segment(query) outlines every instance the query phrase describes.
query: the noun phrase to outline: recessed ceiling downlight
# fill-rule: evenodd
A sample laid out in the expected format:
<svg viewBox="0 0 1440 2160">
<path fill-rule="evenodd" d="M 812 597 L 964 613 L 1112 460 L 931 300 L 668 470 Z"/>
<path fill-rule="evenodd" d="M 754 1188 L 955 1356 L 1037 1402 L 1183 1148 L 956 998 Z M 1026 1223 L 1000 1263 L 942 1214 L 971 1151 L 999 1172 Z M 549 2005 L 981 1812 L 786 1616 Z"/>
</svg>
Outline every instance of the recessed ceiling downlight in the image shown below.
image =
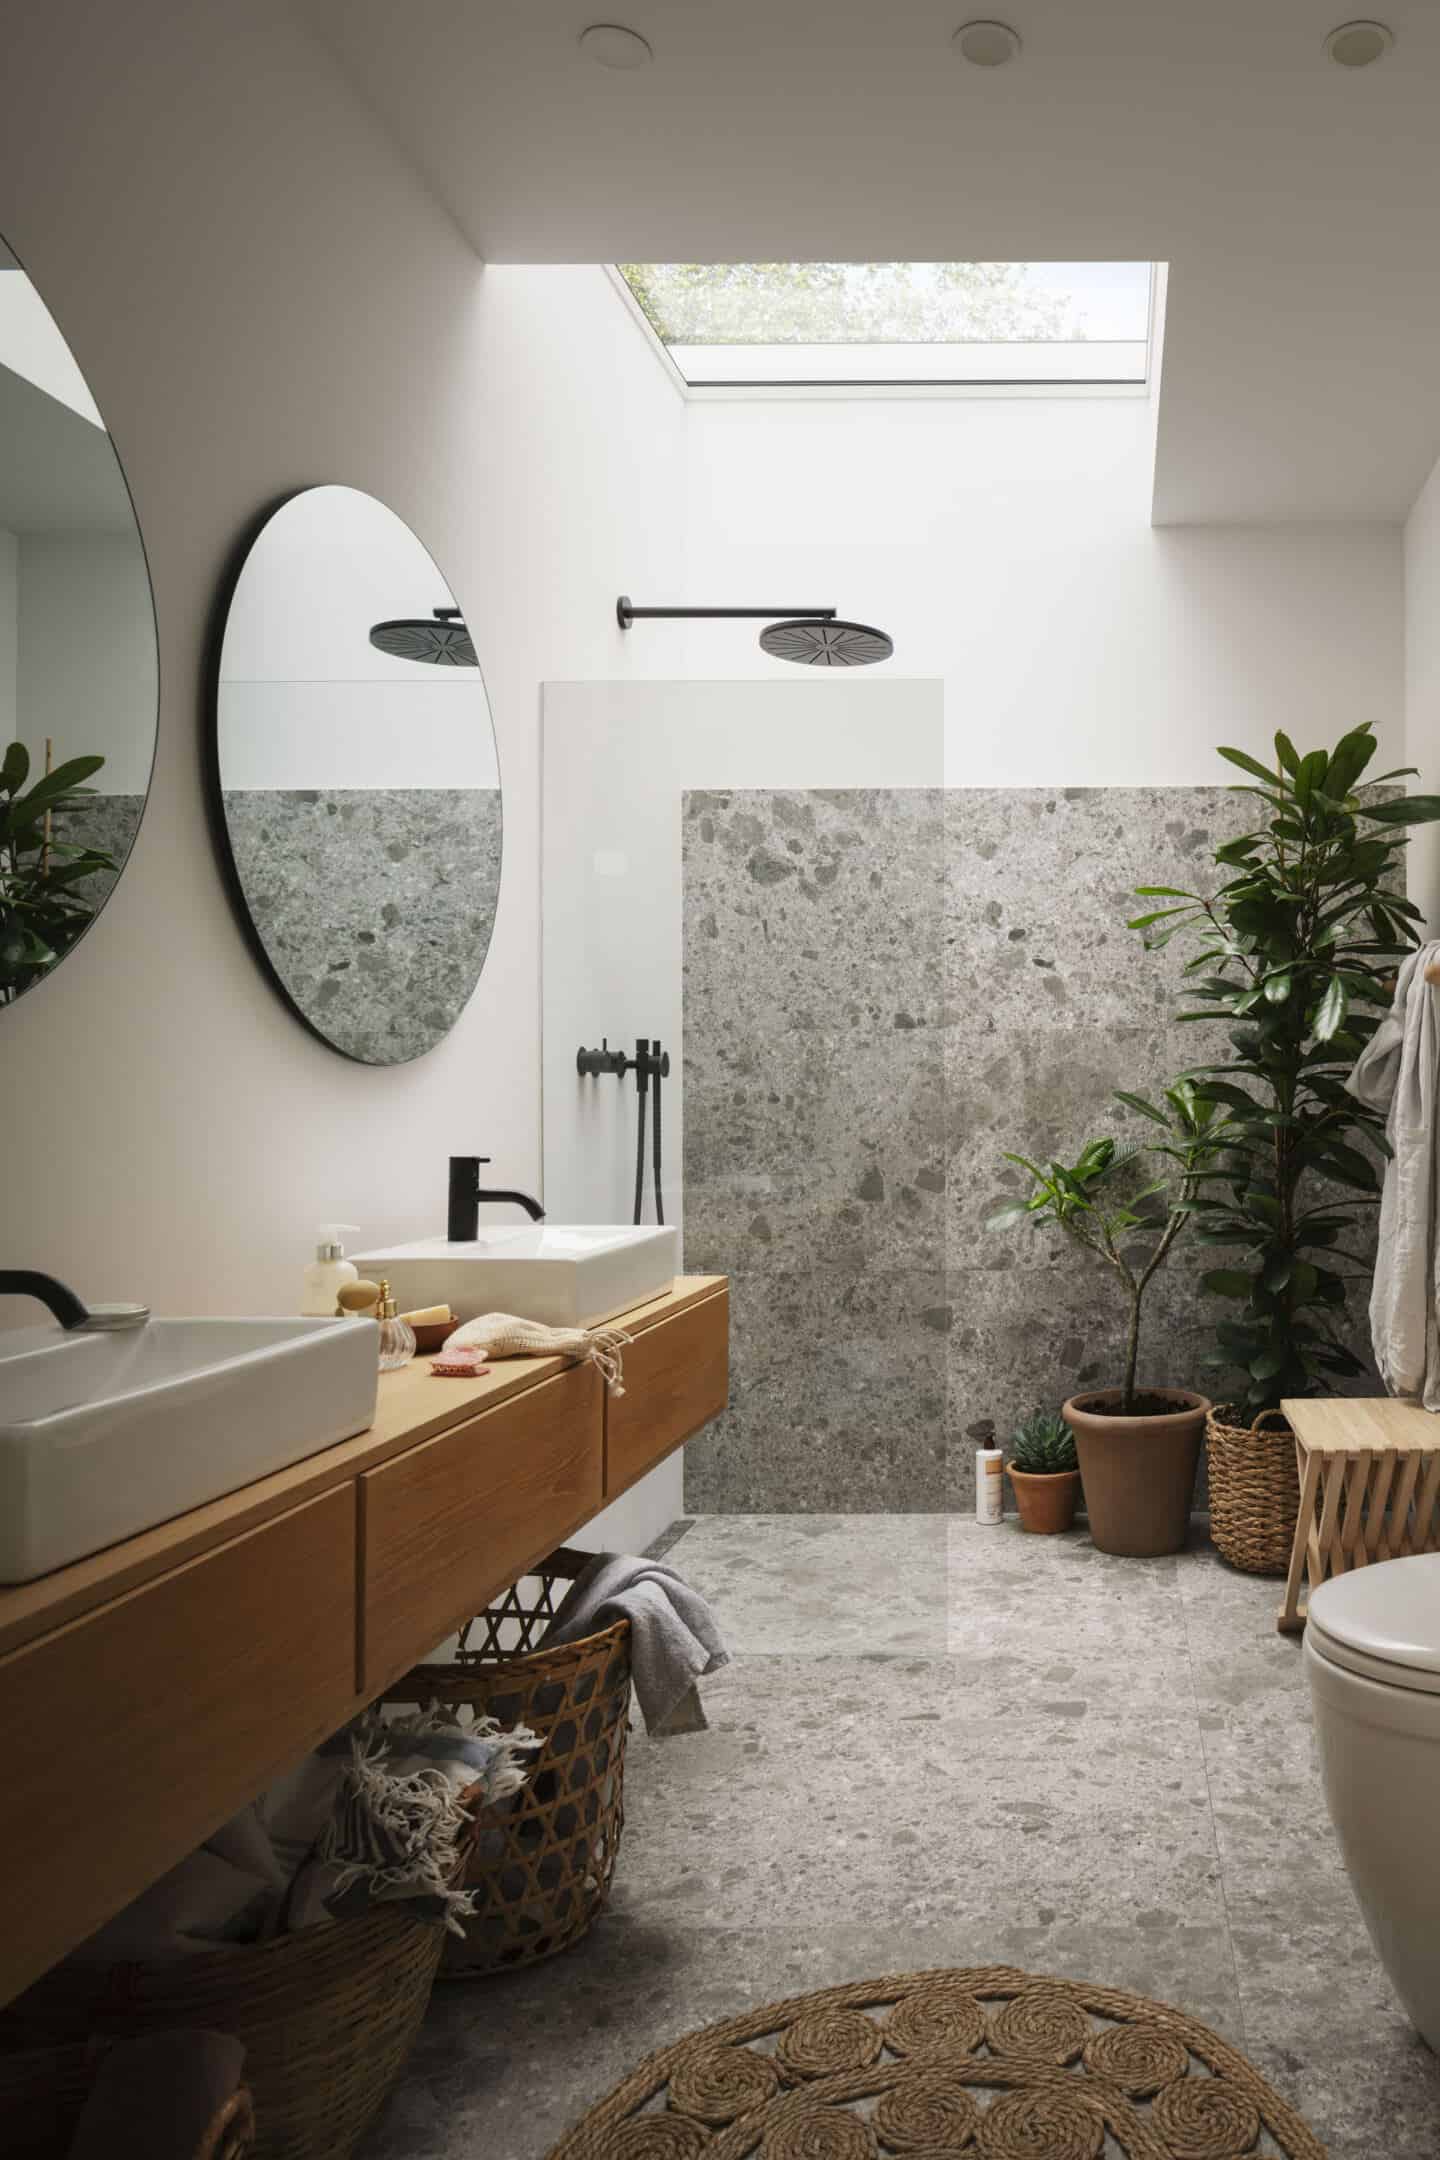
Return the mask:
<svg viewBox="0 0 1440 2160">
<path fill-rule="evenodd" d="M 1348 68 L 1362 68 L 1370 65 L 1383 56 L 1394 45 L 1394 33 L 1386 26 L 1376 21 L 1359 20 L 1342 24 L 1330 32 L 1325 41 L 1325 48 L 1330 58 L 1338 65 Z"/>
<path fill-rule="evenodd" d="M 578 40 L 581 50 L 599 65 L 616 70 L 637 70 L 651 63 L 654 56 L 651 46 L 640 34 L 622 26 L 607 24 L 595 24 L 582 31 Z"/>
<path fill-rule="evenodd" d="M 977 20 L 962 25 L 954 34 L 951 45 L 967 62 L 978 67 L 991 68 L 1002 66 L 1014 60 L 1020 52 L 1022 42 L 1017 32 L 1005 23 L 989 20 Z"/>
</svg>

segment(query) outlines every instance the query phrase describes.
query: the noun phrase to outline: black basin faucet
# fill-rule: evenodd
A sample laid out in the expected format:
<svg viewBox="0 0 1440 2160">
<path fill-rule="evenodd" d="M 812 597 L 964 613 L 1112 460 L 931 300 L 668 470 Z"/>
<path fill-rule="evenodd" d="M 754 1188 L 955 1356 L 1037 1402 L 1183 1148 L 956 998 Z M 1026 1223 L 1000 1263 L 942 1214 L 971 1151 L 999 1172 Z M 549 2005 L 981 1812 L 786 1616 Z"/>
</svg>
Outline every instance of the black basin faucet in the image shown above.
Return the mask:
<svg viewBox="0 0 1440 2160">
<path fill-rule="evenodd" d="M 141 1305 L 103 1306 L 92 1310 L 67 1286 L 56 1279 L 39 1271 L 0 1269 L 0 1295 L 28 1296 L 46 1305 L 55 1318 L 66 1331 L 86 1330 L 109 1331 L 142 1326 L 150 1317 L 148 1309 Z"/>
<path fill-rule="evenodd" d="M 450 1158 L 447 1238 L 451 1242 L 474 1242 L 478 1233 L 478 1211 L 480 1203 L 510 1202 L 522 1207 L 533 1222 L 544 1220 L 545 1209 L 531 1196 L 519 1191 L 482 1188 L 479 1183 L 479 1170 L 490 1158 L 460 1156 Z"/>
</svg>

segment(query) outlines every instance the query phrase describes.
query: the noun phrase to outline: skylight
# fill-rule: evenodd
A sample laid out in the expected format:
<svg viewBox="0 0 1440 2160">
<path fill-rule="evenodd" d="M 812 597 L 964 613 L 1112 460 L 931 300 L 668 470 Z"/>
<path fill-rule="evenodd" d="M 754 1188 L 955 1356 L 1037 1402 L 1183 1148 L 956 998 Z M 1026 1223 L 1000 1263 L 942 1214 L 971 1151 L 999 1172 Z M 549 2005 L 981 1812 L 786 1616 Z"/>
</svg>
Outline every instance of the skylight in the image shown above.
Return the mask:
<svg viewBox="0 0 1440 2160">
<path fill-rule="evenodd" d="M 624 264 L 619 274 L 687 386 L 872 386 L 1143 385 L 1147 376 L 1152 280 L 1150 263 L 978 263 Z"/>
</svg>

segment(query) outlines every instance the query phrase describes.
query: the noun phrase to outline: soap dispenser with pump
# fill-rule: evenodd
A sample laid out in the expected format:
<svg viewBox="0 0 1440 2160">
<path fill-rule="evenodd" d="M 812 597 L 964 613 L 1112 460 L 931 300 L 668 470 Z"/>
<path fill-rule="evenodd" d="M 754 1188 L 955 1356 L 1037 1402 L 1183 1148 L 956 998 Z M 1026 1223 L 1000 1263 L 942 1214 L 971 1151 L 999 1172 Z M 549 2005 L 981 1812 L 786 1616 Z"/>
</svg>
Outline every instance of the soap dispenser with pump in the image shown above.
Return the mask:
<svg viewBox="0 0 1440 2160">
<path fill-rule="evenodd" d="M 320 1226 L 315 1259 L 304 1271 L 302 1300 L 300 1310 L 302 1316 L 333 1317 L 337 1314 L 339 1289 L 358 1280 L 358 1268 L 344 1257 L 343 1235 L 358 1231 L 357 1225 L 334 1223 Z"/>
</svg>

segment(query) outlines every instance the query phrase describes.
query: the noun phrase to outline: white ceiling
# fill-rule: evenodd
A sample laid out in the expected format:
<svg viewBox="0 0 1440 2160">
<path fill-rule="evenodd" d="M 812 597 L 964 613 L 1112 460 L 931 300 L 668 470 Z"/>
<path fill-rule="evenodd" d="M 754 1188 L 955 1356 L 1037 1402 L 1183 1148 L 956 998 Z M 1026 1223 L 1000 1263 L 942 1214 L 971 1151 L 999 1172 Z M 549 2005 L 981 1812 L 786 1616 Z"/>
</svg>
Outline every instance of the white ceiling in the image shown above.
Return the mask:
<svg viewBox="0 0 1440 2160">
<path fill-rule="evenodd" d="M 1403 517 L 1440 450 L 1440 7 L 1435 0 L 1371 0 L 1398 36 L 1393 52 L 1369 71 L 1341 70 L 1324 56 L 1322 37 L 1347 15 L 1346 0 L 978 0 L 973 13 L 1002 12 L 1024 37 L 1022 58 L 1006 70 L 975 70 L 952 56 L 948 38 L 968 10 L 939 0 L 605 0 L 654 46 L 655 65 L 630 74 L 599 68 L 577 49 L 577 33 L 597 15 L 591 0 L 295 0 L 484 257 L 507 261 L 1152 258 L 1171 264 L 1155 509 L 1162 522 Z"/>
</svg>

